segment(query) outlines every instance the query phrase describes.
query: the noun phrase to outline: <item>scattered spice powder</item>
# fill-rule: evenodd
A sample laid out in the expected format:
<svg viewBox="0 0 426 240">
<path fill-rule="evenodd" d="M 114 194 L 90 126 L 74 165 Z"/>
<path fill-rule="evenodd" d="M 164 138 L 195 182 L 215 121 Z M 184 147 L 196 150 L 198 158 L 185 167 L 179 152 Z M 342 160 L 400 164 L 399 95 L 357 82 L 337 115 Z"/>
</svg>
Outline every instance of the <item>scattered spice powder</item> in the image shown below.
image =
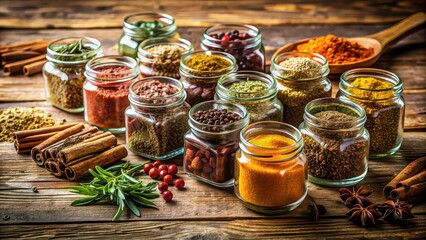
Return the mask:
<svg viewBox="0 0 426 240">
<path fill-rule="evenodd" d="M 285 206 L 293 203 L 300 199 L 306 193 L 305 174 L 305 166 L 299 157 L 288 161 L 274 162 L 274 160 L 284 158 L 278 152 L 276 157 L 272 155 L 271 162 L 258 161 L 247 156 L 238 154 L 237 169 L 237 183 L 236 187 L 241 198 L 245 201 L 256 206 L 271 207 Z M 295 143 L 294 140 L 278 134 L 261 134 L 249 140 L 249 142 L 257 147 L 266 148 L 279 148 L 291 146 Z M 257 154 L 262 155 L 263 151 L 258 148 L 248 147 L 249 151 L 253 154 Z M 246 157 L 249 159 L 244 159 Z"/>
<path fill-rule="evenodd" d="M 338 37 L 329 33 L 328 35 L 309 40 L 307 43 L 300 44 L 296 47 L 295 51 L 300 52 L 312 52 L 320 54 L 328 60 L 330 64 L 338 64 L 353 63 L 372 56 L 374 52 L 373 48 L 366 48 L 355 42 L 352 42 L 347 39 Z"/>
</svg>

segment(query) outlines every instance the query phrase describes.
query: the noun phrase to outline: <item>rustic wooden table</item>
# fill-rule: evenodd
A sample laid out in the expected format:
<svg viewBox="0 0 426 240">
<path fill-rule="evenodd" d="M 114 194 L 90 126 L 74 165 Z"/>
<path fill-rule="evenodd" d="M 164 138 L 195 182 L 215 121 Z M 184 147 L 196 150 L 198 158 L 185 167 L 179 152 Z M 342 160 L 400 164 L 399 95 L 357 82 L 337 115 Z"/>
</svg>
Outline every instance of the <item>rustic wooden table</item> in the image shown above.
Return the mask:
<svg viewBox="0 0 426 240">
<path fill-rule="evenodd" d="M 171 238 L 212 239 L 231 238 L 266 239 L 282 237 L 291 238 L 426 238 L 426 203 L 415 205 L 413 212 L 417 217 L 401 226 L 385 223 L 375 228 L 362 228 L 348 222 L 345 214 L 348 210 L 341 202 L 337 189 L 309 184 L 309 193 L 316 201 L 327 208 L 327 213 L 315 222 L 309 219 L 308 200 L 291 213 L 271 217 L 258 214 L 244 208 L 234 195 L 232 189 L 218 189 L 199 182 L 185 175 L 180 166 L 179 173 L 188 184 L 185 191 L 174 191 L 175 201 L 166 204 L 161 200 L 157 200 L 159 209 L 143 209 L 141 219 L 125 212 L 118 222 L 110 222 L 116 210 L 115 206 L 100 206 L 70 207 L 71 201 L 79 197 L 62 188 L 74 184 L 48 174 L 45 170 L 36 166 L 27 155 L 16 155 L 11 143 L 0 143 L 0 237 L 47 238 L 112 238 L 113 233 L 128 238 L 151 238 L 166 239 Z M 16 1 L 0 0 L 0 44 L 11 43 L 40 38 L 54 39 L 70 36 L 90 36 L 100 40 L 107 54 L 117 54 L 116 42 L 121 33 L 122 19 L 129 14 L 144 11 L 166 12 L 176 17 L 180 35 L 189 40 L 198 48 L 201 34 L 204 28 L 215 23 L 232 22 L 258 25 L 261 29 L 268 57 L 283 44 L 303 38 L 318 36 L 330 33 L 346 37 L 364 36 L 381 30 L 417 11 L 425 10 L 424 1 L 322 1 L 318 4 L 306 3 L 302 0 L 295 4 L 269 0 L 221 1 L 131 1 L 108 0 L 98 1 Z M 373 190 L 372 199 L 377 202 L 384 201 L 381 191 L 384 185 L 409 162 L 426 154 L 426 57 L 425 30 L 423 29 L 389 49 L 374 67 L 386 69 L 396 73 L 403 79 L 406 110 L 404 140 L 401 148 L 394 156 L 370 161 L 368 175 L 360 184 Z M 66 118 L 68 122 L 83 121 L 83 114 L 68 114 L 50 106 L 44 99 L 44 84 L 41 74 L 31 77 L 17 76 L 5 77 L 0 74 L 0 109 L 12 106 L 35 106 L 46 110 L 59 119 Z M 126 158 L 136 163 L 143 159 L 131 154 Z M 337 87 L 338 76 L 331 76 L 335 94 Z M 37 186 L 38 193 L 31 192 L 32 186 Z M 181 158 L 169 161 L 181 164 Z M 123 135 L 119 135 L 120 142 L 124 142 Z"/>
</svg>

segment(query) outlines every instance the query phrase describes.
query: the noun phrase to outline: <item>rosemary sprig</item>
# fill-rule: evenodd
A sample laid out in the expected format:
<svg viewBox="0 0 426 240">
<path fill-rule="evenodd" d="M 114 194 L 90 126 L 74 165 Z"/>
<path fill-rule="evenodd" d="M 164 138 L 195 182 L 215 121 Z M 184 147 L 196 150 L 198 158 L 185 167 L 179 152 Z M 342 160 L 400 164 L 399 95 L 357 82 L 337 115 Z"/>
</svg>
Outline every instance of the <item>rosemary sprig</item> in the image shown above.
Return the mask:
<svg viewBox="0 0 426 240">
<path fill-rule="evenodd" d="M 112 220 L 113 221 L 117 220 L 121 215 L 126 207 L 128 209 L 136 216 L 140 217 L 141 213 L 137 206 L 148 207 L 155 207 L 155 203 L 150 200 L 161 196 L 157 193 L 154 193 L 158 182 L 151 182 L 145 185 L 140 182 L 135 176 L 140 172 L 146 162 L 132 165 L 128 162 L 122 164 L 116 165 L 106 169 L 96 165 L 95 170 L 90 169 L 89 171 L 94 177 L 92 181 L 88 183 L 81 183 L 80 186 L 70 186 L 65 188 L 71 189 L 71 192 L 89 196 L 75 200 L 70 204 L 73 206 L 82 206 L 96 203 L 102 200 L 106 203 L 111 203 L 118 206 L 118 210 Z"/>
<path fill-rule="evenodd" d="M 67 61 L 76 60 L 81 60 L 90 59 L 94 57 L 97 53 L 95 52 L 90 54 L 90 52 L 94 50 L 90 45 L 87 45 L 83 44 L 83 42 L 84 38 L 80 38 L 79 41 L 58 46 L 52 49 L 57 53 L 60 54 L 74 54 L 79 56 L 57 56 L 56 58 L 59 60 Z M 83 54 L 85 55 L 80 55 Z"/>
</svg>

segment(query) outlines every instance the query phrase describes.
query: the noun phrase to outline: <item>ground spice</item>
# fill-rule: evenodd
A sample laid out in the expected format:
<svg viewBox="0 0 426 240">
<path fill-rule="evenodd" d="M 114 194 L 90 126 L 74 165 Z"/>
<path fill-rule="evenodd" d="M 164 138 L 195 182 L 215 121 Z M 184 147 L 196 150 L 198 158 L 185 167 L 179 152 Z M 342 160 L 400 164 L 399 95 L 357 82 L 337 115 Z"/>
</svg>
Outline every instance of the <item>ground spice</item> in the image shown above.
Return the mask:
<svg viewBox="0 0 426 240">
<path fill-rule="evenodd" d="M 309 40 L 307 43 L 297 45 L 295 51 L 300 52 L 312 52 L 320 54 L 328 60 L 330 64 L 340 64 L 351 63 L 356 62 L 369 57 L 374 54 L 373 48 L 366 48 L 355 42 L 352 42 L 347 39 L 338 37 L 331 34 L 328 35 Z"/>
<path fill-rule="evenodd" d="M 166 45 L 164 44 L 151 47 L 144 50 L 149 53 L 144 56 L 150 60 L 145 60 L 139 56 L 140 62 L 141 74 L 146 77 L 153 76 L 164 76 L 176 78 L 178 79 L 180 77 L 179 73 L 180 61 L 183 53 L 189 50 L 177 45 Z"/>
<path fill-rule="evenodd" d="M 234 83 L 230 85 L 229 90 L 235 93 L 231 93 L 234 97 L 238 97 L 238 93 L 245 93 L 244 96 L 247 96 L 246 92 L 247 93 L 255 93 L 263 91 L 267 89 L 268 85 L 262 81 L 256 80 L 251 80 L 247 79 L 247 81 L 243 81 Z"/>
<path fill-rule="evenodd" d="M 191 73 L 195 76 L 200 77 L 207 77 L 220 76 L 230 71 L 225 68 L 231 67 L 232 63 L 221 56 L 201 53 L 191 56 L 190 58 L 186 59 L 184 63 L 187 67 L 192 69 Z"/>
<path fill-rule="evenodd" d="M 299 157 L 288 161 L 276 162 L 258 161 L 240 153 L 237 156 L 237 182 L 236 186 L 239 195 L 244 201 L 257 206 L 266 207 L 276 207 L 285 206 L 294 203 L 304 196 L 306 191 L 305 176 L 305 166 L 302 165 Z M 261 134 L 249 140 L 250 143 L 258 147 L 267 148 L 278 148 L 291 146 L 295 143 L 292 139 L 276 134 Z M 258 148 L 248 148 L 251 153 L 255 155 L 264 153 Z M 276 156 L 272 156 L 271 161 L 284 158 L 278 152 Z"/>
<path fill-rule="evenodd" d="M 0 142 L 12 142 L 14 139 L 14 132 L 25 130 L 37 129 L 38 128 L 47 127 L 55 125 L 55 119 L 48 113 L 40 109 L 23 107 L 13 107 L 9 108 L 0 110 Z"/>
<path fill-rule="evenodd" d="M 296 80 L 317 77 L 321 75 L 321 65 L 319 64 L 315 61 L 305 57 L 294 57 L 283 61 L 279 63 L 279 66 L 283 67 L 285 70 L 282 71 L 282 76 L 288 79 Z"/>
<path fill-rule="evenodd" d="M 400 122 L 403 112 L 403 108 L 399 103 L 391 99 L 394 95 L 392 88 L 394 85 L 390 82 L 370 77 L 361 77 L 355 79 L 351 84 L 354 88 L 348 88 L 348 91 L 356 98 L 360 98 L 360 100 L 350 98 L 365 108 L 367 119 L 365 126 L 370 134 L 370 154 L 375 154 L 386 153 L 396 146 L 397 143 L 400 136 Z M 383 90 L 381 91 L 369 91 L 371 90 Z"/>
</svg>

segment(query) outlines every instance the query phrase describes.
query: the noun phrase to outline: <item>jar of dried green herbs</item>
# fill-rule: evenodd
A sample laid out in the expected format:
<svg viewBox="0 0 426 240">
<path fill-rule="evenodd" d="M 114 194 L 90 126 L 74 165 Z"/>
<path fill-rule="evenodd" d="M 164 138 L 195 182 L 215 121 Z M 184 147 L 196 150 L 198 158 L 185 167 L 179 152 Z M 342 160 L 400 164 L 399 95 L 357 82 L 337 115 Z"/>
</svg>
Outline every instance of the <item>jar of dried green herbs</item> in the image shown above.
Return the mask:
<svg viewBox="0 0 426 240">
<path fill-rule="evenodd" d="M 187 94 L 187 101 L 192 107 L 198 103 L 214 99 L 216 85 L 219 79 L 227 74 L 237 71 L 238 67 L 236 63 L 236 59 L 231 55 L 227 53 L 214 51 L 197 51 L 199 52 L 187 53 L 181 59 L 179 72 Z"/>
<path fill-rule="evenodd" d="M 157 37 L 174 37 L 176 34 L 177 27 L 176 27 L 174 18 L 172 16 L 162 13 L 141 13 L 132 15 L 126 17 L 123 22 L 123 33 L 120 38 L 118 43 L 119 49 L 119 54 L 129 56 L 136 59 L 138 54 L 138 48 L 140 43 L 147 39 Z"/>
<path fill-rule="evenodd" d="M 188 40 L 175 38 L 152 38 L 146 40 L 139 45 L 138 55 L 140 72 L 143 77 L 158 76 L 163 76 L 175 78 L 180 78 L 179 71 L 181 57 L 185 54 L 193 51 L 193 46 Z"/>
<path fill-rule="evenodd" d="M 46 99 L 54 106 L 68 112 L 84 112 L 83 101 L 83 86 L 85 79 L 84 73 L 86 64 L 89 60 L 102 55 L 101 43 L 96 39 L 88 37 L 78 38 L 72 37 L 57 40 L 49 44 L 47 48 L 47 53 L 46 57 L 48 61 L 43 68 L 43 76 L 45 80 L 45 87 Z"/>
<path fill-rule="evenodd" d="M 332 98 L 322 98 L 311 101 L 305 106 L 304 121 L 299 127 L 303 136 L 305 146 L 304 151 L 308 160 L 308 165 L 309 181 L 321 185 L 334 187 L 354 185 L 363 179 L 367 173 L 368 167 L 367 161 L 369 148 L 369 134 L 364 125 L 366 121 L 366 115 L 364 109 L 359 105 L 353 102 L 347 100 Z"/>
<path fill-rule="evenodd" d="M 186 93 L 181 82 L 175 78 L 157 77 L 148 77 L 134 82 L 130 87 L 130 92 L 129 96 L 130 104 L 125 113 L 126 127 L 126 141 L 128 149 L 137 154 L 143 157 L 154 160 L 163 160 L 175 157 L 183 153 L 184 141 L 184 135 L 189 130 L 188 121 L 188 114 L 190 107 L 186 102 Z"/>
<path fill-rule="evenodd" d="M 250 123 L 261 121 L 282 121 L 283 111 L 282 103 L 277 98 L 277 82 L 269 75 L 261 72 L 253 71 L 240 71 L 226 75 L 219 79 L 216 89 L 215 99 L 221 100 L 225 100 L 241 104 L 246 108 L 249 113 Z"/>
<path fill-rule="evenodd" d="M 327 77 L 329 70 L 328 61 L 321 55 L 313 53 L 289 52 L 278 55 L 273 59 L 270 67 L 272 76 L 278 82 L 278 99 L 282 102 L 284 109 L 283 122 L 290 124 L 296 127 L 298 127 L 303 120 L 304 108 L 308 102 L 318 98 L 331 97 L 332 89 L 331 81 Z"/>
<path fill-rule="evenodd" d="M 371 136 L 370 151 L 370 158 L 387 156 L 397 152 L 401 145 L 403 137 L 404 118 L 405 112 L 405 103 L 402 96 L 403 88 L 401 79 L 395 74 L 385 70 L 369 68 L 361 68 L 347 71 L 341 75 L 341 80 L 339 84 L 339 89 L 338 98 L 347 99 L 357 103 L 364 107 L 367 116 L 367 120 L 365 126 L 368 130 Z"/>
</svg>

